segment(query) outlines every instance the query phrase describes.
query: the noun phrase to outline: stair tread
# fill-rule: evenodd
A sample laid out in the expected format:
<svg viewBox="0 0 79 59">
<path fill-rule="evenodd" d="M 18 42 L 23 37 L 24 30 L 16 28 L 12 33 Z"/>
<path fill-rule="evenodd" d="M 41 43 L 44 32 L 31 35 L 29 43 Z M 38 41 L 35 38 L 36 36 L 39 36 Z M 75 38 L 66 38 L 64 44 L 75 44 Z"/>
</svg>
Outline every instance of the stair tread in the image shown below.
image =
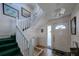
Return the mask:
<svg viewBox="0 0 79 59">
<path fill-rule="evenodd" d="M 10 39 L 12 38 L 0 38 L 0 40 Z"/>
<path fill-rule="evenodd" d="M 0 39 L 0 41 L 4 41 L 11 40 L 15 40 L 10 38 L 8 39 Z"/>
<path fill-rule="evenodd" d="M 11 43 L 0 45 L 0 48 L 13 45 L 18 44 L 14 42 L 12 43 Z"/>
<path fill-rule="evenodd" d="M 0 52 L 0 55 L 5 55 L 9 53 L 14 52 L 16 49 L 18 51 L 19 48 L 13 48 L 2 52 Z"/>
</svg>

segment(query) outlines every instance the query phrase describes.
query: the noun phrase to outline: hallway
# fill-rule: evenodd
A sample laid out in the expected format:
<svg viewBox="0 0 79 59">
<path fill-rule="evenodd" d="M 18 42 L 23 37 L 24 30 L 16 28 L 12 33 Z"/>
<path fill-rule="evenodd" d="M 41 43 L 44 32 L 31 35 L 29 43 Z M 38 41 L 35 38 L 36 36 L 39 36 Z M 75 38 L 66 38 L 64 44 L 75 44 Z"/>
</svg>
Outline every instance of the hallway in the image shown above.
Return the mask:
<svg viewBox="0 0 79 59">
<path fill-rule="evenodd" d="M 76 3 L 0 3 L 0 56 L 74 56 L 72 55 L 77 56 L 79 56 L 79 26 L 78 28 L 79 24 L 79 5 L 78 3 L 74 4 Z M 12 37 L 13 36 L 15 37 Z"/>
</svg>

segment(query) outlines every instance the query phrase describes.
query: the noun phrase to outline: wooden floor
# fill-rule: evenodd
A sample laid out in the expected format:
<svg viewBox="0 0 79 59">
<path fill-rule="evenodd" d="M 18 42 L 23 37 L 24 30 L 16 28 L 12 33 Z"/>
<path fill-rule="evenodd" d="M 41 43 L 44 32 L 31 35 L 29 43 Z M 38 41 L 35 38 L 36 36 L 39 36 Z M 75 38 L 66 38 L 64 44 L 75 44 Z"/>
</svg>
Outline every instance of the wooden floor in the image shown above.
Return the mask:
<svg viewBox="0 0 79 59">
<path fill-rule="evenodd" d="M 53 50 L 47 47 L 41 46 L 39 45 L 37 46 L 41 48 L 45 50 L 44 51 L 40 56 L 57 56 L 57 55 L 53 53 Z"/>
<path fill-rule="evenodd" d="M 45 48 L 44 47 L 44 52 L 40 55 L 43 56 L 53 56 L 52 50 Z"/>
</svg>

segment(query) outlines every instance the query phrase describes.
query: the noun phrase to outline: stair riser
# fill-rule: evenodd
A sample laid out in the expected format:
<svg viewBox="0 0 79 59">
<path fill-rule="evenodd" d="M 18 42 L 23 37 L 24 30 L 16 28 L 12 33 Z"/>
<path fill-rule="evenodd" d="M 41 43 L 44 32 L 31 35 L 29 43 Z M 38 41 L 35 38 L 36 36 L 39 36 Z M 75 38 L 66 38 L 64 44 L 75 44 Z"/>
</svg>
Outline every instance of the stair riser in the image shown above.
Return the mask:
<svg viewBox="0 0 79 59">
<path fill-rule="evenodd" d="M 6 40 L 4 41 L 0 41 L 0 45 L 11 43 L 16 41 L 14 40 Z"/>
<path fill-rule="evenodd" d="M 15 56 L 19 51 L 19 49 L 17 49 L 15 50 L 4 54 L 0 54 L 0 56 Z"/>
<path fill-rule="evenodd" d="M 17 44 L 13 45 L 12 45 L 1 47 L 0 48 L 0 52 L 13 48 L 17 47 Z"/>
</svg>

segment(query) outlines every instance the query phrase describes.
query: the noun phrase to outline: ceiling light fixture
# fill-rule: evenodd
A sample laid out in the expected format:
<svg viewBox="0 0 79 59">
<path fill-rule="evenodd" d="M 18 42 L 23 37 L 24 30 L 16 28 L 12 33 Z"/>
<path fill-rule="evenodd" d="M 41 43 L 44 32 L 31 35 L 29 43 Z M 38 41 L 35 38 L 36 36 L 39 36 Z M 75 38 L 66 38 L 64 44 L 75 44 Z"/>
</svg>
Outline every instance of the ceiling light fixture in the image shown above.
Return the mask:
<svg viewBox="0 0 79 59">
<path fill-rule="evenodd" d="M 55 16 L 57 17 L 62 16 L 64 15 L 66 10 L 64 9 L 66 8 L 59 8 L 55 10 L 56 14 Z"/>
</svg>

